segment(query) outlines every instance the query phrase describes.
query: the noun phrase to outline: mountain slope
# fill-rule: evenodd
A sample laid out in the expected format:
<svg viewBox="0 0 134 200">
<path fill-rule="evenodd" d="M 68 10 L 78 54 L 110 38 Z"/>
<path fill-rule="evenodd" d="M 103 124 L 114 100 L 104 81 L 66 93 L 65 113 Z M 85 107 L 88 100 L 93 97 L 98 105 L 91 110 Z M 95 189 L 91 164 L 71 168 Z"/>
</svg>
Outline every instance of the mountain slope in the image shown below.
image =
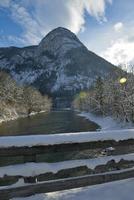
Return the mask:
<svg viewBox="0 0 134 200">
<path fill-rule="evenodd" d="M 61 96 L 72 95 L 81 90 L 89 88 L 98 76 L 105 77 L 110 74 L 114 74 L 117 68 L 102 58 L 87 49 L 72 32 L 67 29 L 59 27 L 50 32 L 37 46 L 33 46 L 21 48 L 12 47 L 6 48 L 0 48 L 0 68 L 10 72 L 16 81 L 22 84 L 27 84 L 32 85 L 39 89 L 43 93 L 47 93 L 51 95 Z"/>
</svg>

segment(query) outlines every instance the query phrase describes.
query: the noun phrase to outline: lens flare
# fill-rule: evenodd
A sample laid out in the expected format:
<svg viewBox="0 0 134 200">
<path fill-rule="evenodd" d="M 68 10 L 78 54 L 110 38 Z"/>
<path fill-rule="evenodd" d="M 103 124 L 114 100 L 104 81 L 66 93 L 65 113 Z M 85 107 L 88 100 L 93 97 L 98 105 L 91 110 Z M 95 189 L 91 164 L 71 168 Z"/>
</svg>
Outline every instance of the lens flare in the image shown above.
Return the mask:
<svg viewBox="0 0 134 200">
<path fill-rule="evenodd" d="M 119 80 L 120 84 L 123 84 L 127 82 L 127 79 L 124 77 Z"/>
<path fill-rule="evenodd" d="M 86 98 L 87 95 L 86 92 L 80 92 L 79 97 L 82 99 Z"/>
</svg>

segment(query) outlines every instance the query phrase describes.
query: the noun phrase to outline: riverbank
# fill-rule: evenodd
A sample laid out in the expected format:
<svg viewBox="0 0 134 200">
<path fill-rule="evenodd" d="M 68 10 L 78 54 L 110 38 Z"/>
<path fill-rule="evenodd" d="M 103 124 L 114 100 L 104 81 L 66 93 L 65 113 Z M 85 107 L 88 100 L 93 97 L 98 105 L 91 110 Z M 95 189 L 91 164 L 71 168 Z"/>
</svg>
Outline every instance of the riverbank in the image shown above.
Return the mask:
<svg viewBox="0 0 134 200">
<path fill-rule="evenodd" d="M 11 109 L 10 111 L 10 115 L 8 116 L 4 116 L 1 118 L 0 119 L 0 125 L 5 122 L 13 121 L 21 118 L 25 118 L 36 115 L 42 113 L 49 112 L 45 110 L 44 110 L 37 112 L 32 112 L 28 115 L 25 114 L 21 115 L 20 115 L 13 109 L 11 113 Z"/>
<path fill-rule="evenodd" d="M 78 113 L 78 116 L 86 117 L 85 118 L 98 124 L 101 128 L 102 129 L 98 129 L 98 131 L 101 130 L 116 130 L 134 128 L 134 124 L 130 123 L 124 123 L 114 119 L 112 117 L 108 116 L 107 117 L 99 116 L 96 115 L 88 112 L 80 112 L 82 113 Z"/>
</svg>

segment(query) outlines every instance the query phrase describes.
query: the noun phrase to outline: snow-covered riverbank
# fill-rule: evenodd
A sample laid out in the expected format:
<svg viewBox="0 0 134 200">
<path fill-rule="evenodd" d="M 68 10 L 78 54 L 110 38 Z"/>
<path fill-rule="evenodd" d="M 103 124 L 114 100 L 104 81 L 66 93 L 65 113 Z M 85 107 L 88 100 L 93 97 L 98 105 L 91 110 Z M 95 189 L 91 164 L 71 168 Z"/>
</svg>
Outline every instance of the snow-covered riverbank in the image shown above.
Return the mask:
<svg viewBox="0 0 134 200">
<path fill-rule="evenodd" d="M 108 116 L 106 117 L 94 115 L 95 114 L 84 112 L 80 112 L 82 113 L 78 113 L 79 116 L 84 117 L 87 119 L 96 123 L 101 127 L 101 130 L 116 130 L 123 129 L 134 128 L 134 125 L 130 124 L 127 124 L 122 122 L 122 123 L 113 119 L 112 117 Z"/>
<path fill-rule="evenodd" d="M 9 116 L 4 116 L 1 118 L 0 119 L 0 124 L 6 122 L 16 120 L 22 118 L 24 118 L 36 115 L 38 114 L 48 112 L 44 110 L 43 110 L 39 112 L 30 112 L 32 113 L 25 115 L 27 114 L 23 115 L 25 114 L 21 115 L 17 114 L 18 113 L 14 110 L 16 109 L 14 109 Z"/>
</svg>

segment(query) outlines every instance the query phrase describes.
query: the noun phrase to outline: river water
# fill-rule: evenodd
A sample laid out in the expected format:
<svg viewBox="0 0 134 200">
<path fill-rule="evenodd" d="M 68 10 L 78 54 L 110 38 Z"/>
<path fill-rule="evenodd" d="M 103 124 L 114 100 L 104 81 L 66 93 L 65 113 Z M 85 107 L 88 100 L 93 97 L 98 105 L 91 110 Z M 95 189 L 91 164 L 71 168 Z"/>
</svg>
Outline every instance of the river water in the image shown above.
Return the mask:
<svg viewBox="0 0 134 200">
<path fill-rule="evenodd" d="M 76 112 L 74 111 L 68 110 L 64 110 L 62 111 L 52 111 L 49 113 L 43 113 L 35 115 L 30 117 L 18 119 L 13 121 L 2 123 L 0 126 L 0 136 L 22 135 L 47 134 L 66 133 L 70 132 L 95 131 L 99 128 L 100 128 L 96 123 L 86 119 L 84 117 L 78 116 Z"/>
</svg>

